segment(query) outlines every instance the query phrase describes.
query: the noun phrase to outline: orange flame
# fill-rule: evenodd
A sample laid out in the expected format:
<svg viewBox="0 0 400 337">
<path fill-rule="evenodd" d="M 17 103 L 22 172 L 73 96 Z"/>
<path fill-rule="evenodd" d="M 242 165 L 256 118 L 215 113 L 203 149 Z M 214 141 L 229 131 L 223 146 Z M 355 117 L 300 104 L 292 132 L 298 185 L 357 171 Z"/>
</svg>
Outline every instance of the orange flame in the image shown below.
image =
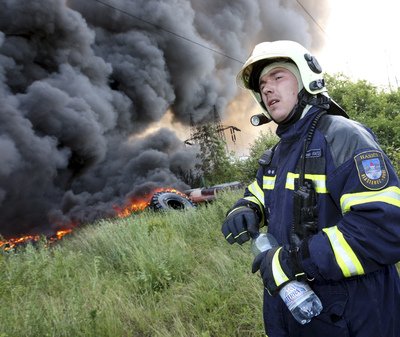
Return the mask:
<svg viewBox="0 0 400 337">
<path fill-rule="evenodd" d="M 113 208 L 116 213 L 117 217 L 121 218 L 125 218 L 133 213 L 143 210 L 149 206 L 153 195 L 159 192 L 172 192 L 184 195 L 182 193 L 172 188 L 156 188 L 150 192 L 140 197 L 132 197 L 126 202 L 124 206 L 120 207 L 115 205 Z"/>
<path fill-rule="evenodd" d="M 146 199 L 138 200 L 136 198 L 132 198 L 128 203 L 121 207 L 114 205 L 113 208 L 116 213 L 117 217 L 122 218 L 128 217 L 132 213 L 144 210 L 145 208 L 149 206 L 150 200 L 144 200 Z"/>
<path fill-rule="evenodd" d="M 0 249 L 7 251 L 14 249 L 18 245 L 30 243 L 39 241 L 41 237 L 40 235 L 26 235 L 16 238 L 11 238 L 7 240 L 0 240 Z M 72 232 L 72 229 L 63 229 L 65 230 L 61 230 L 57 231 L 55 235 L 48 238 L 46 238 L 47 244 L 50 244 L 56 241 L 60 240 L 66 235 Z"/>
<path fill-rule="evenodd" d="M 185 196 L 183 193 L 171 188 L 157 188 L 151 192 L 144 195 L 140 197 L 132 197 L 126 202 L 124 206 L 120 207 L 116 205 L 113 206 L 114 211 L 116 212 L 116 216 L 120 218 L 124 218 L 132 214 L 132 213 L 141 211 L 148 207 L 151 201 L 153 195 L 159 192 L 173 192 Z M 22 244 L 26 244 L 32 242 L 36 242 L 40 240 L 41 236 L 39 235 L 25 235 L 17 238 L 6 239 L 2 240 L 0 238 L 0 250 L 8 251 L 13 249 L 17 246 Z M 46 238 L 47 245 L 55 242 L 62 239 L 66 235 L 71 233 L 74 230 L 70 228 L 68 229 L 58 230 L 55 235 Z M 76 225 L 71 224 L 71 227 L 75 227 Z"/>
</svg>

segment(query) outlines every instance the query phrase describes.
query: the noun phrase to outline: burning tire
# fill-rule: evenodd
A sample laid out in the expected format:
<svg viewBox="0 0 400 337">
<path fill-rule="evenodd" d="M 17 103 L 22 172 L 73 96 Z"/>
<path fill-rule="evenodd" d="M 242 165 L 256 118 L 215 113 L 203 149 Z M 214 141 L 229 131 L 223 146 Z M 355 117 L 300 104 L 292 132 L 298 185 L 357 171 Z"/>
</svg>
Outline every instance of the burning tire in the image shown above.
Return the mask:
<svg viewBox="0 0 400 337">
<path fill-rule="evenodd" d="M 150 202 L 149 207 L 155 211 L 164 210 L 169 210 L 173 209 L 178 210 L 182 210 L 195 207 L 194 203 L 189 199 L 186 195 L 175 192 L 167 192 L 163 191 L 154 194 Z"/>
</svg>

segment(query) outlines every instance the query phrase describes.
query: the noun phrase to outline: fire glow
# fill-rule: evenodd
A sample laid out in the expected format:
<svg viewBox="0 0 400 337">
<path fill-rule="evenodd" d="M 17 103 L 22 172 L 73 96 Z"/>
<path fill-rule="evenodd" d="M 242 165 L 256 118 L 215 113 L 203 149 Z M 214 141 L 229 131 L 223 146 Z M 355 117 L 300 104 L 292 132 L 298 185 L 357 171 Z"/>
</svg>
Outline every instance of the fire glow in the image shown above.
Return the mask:
<svg viewBox="0 0 400 337">
<path fill-rule="evenodd" d="M 183 196 L 186 195 L 174 189 L 170 188 L 158 188 L 140 197 L 132 197 L 126 202 L 124 206 L 120 206 L 114 205 L 113 209 L 117 218 L 124 218 L 129 216 L 133 213 L 142 211 L 147 208 L 150 204 L 153 195 L 159 192 L 173 192 Z M 8 251 L 13 249 L 20 245 L 22 245 L 39 241 L 43 236 L 39 235 L 24 235 L 19 237 L 7 239 L 0 239 L 0 250 Z M 46 245 L 51 244 L 60 240 L 66 235 L 72 233 L 73 229 L 69 228 L 67 229 L 59 230 L 53 235 L 49 237 L 46 237 Z M 71 227 L 77 227 L 75 225 Z"/>
<path fill-rule="evenodd" d="M 7 240 L 0 240 L 0 249 L 2 249 L 6 251 L 11 250 L 15 248 L 20 245 L 36 242 L 40 240 L 42 236 L 40 235 L 26 235 L 16 238 L 11 238 Z M 60 240 L 66 235 L 72 232 L 72 229 L 65 229 L 63 230 L 58 230 L 55 235 L 54 235 L 50 237 L 46 238 L 46 245 L 48 245 L 59 240 Z"/>
<path fill-rule="evenodd" d="M 187 196 L 179 191 L 175 189 L 171 188 L 158 188 L 147 194 L 141 197 L 132 197 L 123 207 L 115 206 L 113 208 L 119 218 L 124 218 L 136 212 L 142 211 L 149 206 L 153 195 L 160 192 L 172 192 L 183 196 Z"/>
</svg>

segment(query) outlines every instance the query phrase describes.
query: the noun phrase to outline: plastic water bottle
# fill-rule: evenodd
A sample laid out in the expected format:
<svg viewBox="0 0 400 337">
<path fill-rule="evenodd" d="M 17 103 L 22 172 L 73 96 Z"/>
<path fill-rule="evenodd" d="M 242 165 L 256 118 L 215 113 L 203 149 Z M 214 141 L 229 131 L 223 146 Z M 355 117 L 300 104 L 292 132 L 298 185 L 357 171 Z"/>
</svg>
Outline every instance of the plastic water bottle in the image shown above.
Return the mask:
<svg viewBox="0 0 400 337">
<path fill-rule="evenodd" d="M 305 324 L 311 321 L 312 318 L 320 314 L 322 310 L 322 304 L 319 298 L 306 282 L 300 282 L 295 280 L 286 284 L 278 293 L 296 320 L 301 324 Z M 253 255 L 256 256 L 262 252 L 278 246 L 278 243 L 274 237 L 269 233 L 259 233 L 259 235 L 252 239 L 251 248 Z"/>
</svg>

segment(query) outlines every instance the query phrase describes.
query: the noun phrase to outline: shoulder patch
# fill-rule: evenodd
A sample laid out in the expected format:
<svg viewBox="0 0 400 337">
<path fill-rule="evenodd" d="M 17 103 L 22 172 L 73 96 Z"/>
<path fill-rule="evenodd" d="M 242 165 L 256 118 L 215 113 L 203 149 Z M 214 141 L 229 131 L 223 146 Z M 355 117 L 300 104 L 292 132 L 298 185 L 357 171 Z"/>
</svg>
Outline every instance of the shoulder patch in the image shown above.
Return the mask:
<svg viewBox="0 0 400 337">
<path fill-rule="evenodd" d="M 376 150 L 372 150 L 363 152 L 355 156 L 354 158 L 358 172 L 358 174 L 361 184 L 368 189 L 373 190 L 378 190 L 386 186 L 388 182 L 389 178 L 387 169 L 382 153 Z"/>
</svg>

